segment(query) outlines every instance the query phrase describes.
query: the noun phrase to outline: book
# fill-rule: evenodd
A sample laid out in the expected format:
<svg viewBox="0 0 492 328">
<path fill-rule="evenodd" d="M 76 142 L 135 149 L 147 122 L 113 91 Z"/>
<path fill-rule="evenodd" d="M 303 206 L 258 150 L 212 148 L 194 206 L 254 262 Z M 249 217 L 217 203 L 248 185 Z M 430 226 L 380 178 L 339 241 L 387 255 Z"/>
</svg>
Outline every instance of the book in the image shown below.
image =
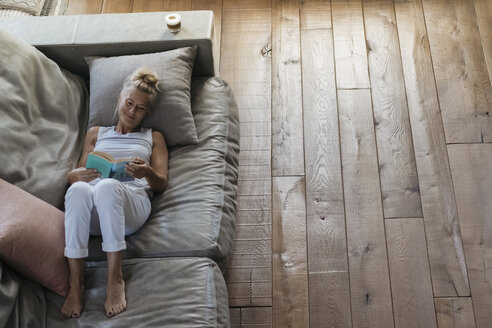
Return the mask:
<svg viewBox="0 0 492 328">
<path fill-rule="evenodd" d="M 89 153 L 86 164 L 86 168 L 92 168 L 97 169 L 101 176 L 101 178 L 113 178 L 123 182 L 132 181 L 136 178 L 132 176 L 125 171 L 125 165 L 129 163 L 134 161 L 134 159 L 120 159 L 116 160 L 108 154 L 104 152 L 94 151 Z"/>
</svg>

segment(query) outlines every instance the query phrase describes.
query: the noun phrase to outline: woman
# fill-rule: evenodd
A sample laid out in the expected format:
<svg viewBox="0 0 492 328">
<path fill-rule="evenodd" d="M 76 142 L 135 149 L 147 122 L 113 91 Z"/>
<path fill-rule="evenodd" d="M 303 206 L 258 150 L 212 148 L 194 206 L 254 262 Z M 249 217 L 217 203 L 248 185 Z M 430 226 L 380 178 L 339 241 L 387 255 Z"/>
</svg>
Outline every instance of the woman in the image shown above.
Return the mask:
<svg viewBox="0 0 492 328">
<path fill-rule="evenodd" d="M 89 234 L 103 236 L 102 249 L 107 253 L 108 269 L 107 295 L 105 305 L 105 310 L 108 317 L 114 316 L 126 310 L 125 287 L 121 269 L 121 253 L 126 247 L 125 236 L 134 233 L 146 222 L 151 210 L 150 193 L 163 191 L 167 184 L 167 168 L 168 154 L 164 138 L 160 132 L 139 127 L 155 102 L 159 91 L 157 77 L 148 69 L 141 67 L 127 78 L 120 93 L 116 110 L 118 121 L 114 127 L 93 127 L 89 129 L 85 138 L 82 155 L 78 167 L 68 173 L 69 187 L 65 197 L 65 236 L 66 242 L 65 255 L 68 259 L 70 273 L 69 280 L 69 291 L 61 311 L 65 316 L 74 318 L 79 317 L 82 309 L 83 281 L 83 259 L 88 256 L 88 244 Z M 124 183 L 114 179 L 101 179 L 97 170 L 85 168 L 88 154 L 94 150 L 105 152 L 115 158 L 136 158 L 125 166 L 125 171 L 136 179 Z"/>
</svg>

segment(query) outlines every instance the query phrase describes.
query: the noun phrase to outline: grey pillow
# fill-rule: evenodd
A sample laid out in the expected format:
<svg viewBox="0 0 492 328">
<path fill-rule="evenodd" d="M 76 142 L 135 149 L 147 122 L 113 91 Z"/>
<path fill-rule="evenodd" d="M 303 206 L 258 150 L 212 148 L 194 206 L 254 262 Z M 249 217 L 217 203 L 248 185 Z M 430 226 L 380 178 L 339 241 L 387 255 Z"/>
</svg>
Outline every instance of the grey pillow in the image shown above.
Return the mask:
<svg viewBox="0 0 492 328">
<path fill-rule="evenodd" d="M 16 37 L 0 30 L 0 178 L 9 182 L 58 208 L 63 206 L 67 182 L 67 173 L 77 165 L 82 149 L 88 115 L 88 93 L 83 79 L 66 71 L 61 70 L 57 64 L 31 45 Z"/>
<path fill-rule="evenodd" d="M 144 120 L 142 124 L 143 127 L 155 129 L 163 133 L 168 147 L 173 147 L 198 143 L 195 125 L 191 109 L 190 94 L 192 72 L 198 46 L 191 46 L 158 53 L 111 57 L 86 57 L 90 72 L 90 108 L 89 127 L 96 126 L 109 126 L 117 124 L 117 116 L 114 115 L 120 90 L 126 77 L 140 67 L 148 67 L 156 73 L 159 79 L 159 86 L 162 91 L 152 111 Z"/>
</svg>

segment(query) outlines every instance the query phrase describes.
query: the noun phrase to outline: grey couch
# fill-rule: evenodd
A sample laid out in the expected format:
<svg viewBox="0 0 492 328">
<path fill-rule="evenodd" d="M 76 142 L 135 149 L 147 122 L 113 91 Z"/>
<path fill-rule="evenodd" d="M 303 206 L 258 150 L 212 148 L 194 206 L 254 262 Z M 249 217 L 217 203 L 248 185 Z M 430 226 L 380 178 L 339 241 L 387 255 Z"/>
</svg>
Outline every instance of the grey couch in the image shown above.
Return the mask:
<svg viewBox="0 0 492 328">
<path fill-rule="evenodd" d="M 54 17 L 30 17 L 15 19 L 0 19 L 0 28 L 31 43 L 66 70 L 87 78 L 89 73 L 83 57 L 94 55 L 111 56 L 157 52 L 195 44 L 200 48 L 194 68 L 191 92 L 192 110 L 200 144 L 170 149 L 168 190 L 153 199 L 151 216 L 143 228 L 127 239 L 128 247 L 125 253 L 122 267 L 127 286 L 128 309 L 114 318 L 108 319 L 104 313 L 106 265 L 99 240 L 91 240 L 89 258 L 86 263 L 84 308 L 80 319 L 68 320 L 59 312 L 64 298 L 19 275 L 4 263 L 0 262 L 0 299 L 9 306 L 0 310 L 0 323 L 15 327 L 229 327 L 229 312 L 227 290 L 223 274 L 232 246 L 236 210 L 239 143 L 239 126 L 237 109 L 231 89 L 222 79 L 215 77 L 213 49 L 213 12 L 197 12 L 182 12 L 183 24 L 181 33 L 173 34 L 164 29 L 164 13 L 95 15 Z M 13 285 L 17 292 L 9 296 L 9 290 Z"/>
</svg>

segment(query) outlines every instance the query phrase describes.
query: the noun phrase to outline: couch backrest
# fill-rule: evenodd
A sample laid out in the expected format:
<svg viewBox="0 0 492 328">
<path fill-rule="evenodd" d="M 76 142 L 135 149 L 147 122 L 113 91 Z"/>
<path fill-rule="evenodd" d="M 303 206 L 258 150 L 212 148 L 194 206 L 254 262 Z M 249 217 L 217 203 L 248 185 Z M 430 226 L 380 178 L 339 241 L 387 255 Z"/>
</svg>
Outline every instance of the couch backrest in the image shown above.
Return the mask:
<svg viewBox="0 0 492 328">
<path fill-rule="evenodd" d="M 88 68 L 84 60 L 84 56 L 115 56 L 158 52 L 196 44 L 199 48 L 192 76 L 214 76 L 213 33 L 213 11 L 187 11 L 178 13 L 182 16 L 181 32 L 172 33 L 166 28 L 165 17 L 169 12 L 85 15 L 5 18 L 0 19 L 0 28 L 23 39 L 37 48 L 63 68 L 88 78 Z"/>
</svg>

